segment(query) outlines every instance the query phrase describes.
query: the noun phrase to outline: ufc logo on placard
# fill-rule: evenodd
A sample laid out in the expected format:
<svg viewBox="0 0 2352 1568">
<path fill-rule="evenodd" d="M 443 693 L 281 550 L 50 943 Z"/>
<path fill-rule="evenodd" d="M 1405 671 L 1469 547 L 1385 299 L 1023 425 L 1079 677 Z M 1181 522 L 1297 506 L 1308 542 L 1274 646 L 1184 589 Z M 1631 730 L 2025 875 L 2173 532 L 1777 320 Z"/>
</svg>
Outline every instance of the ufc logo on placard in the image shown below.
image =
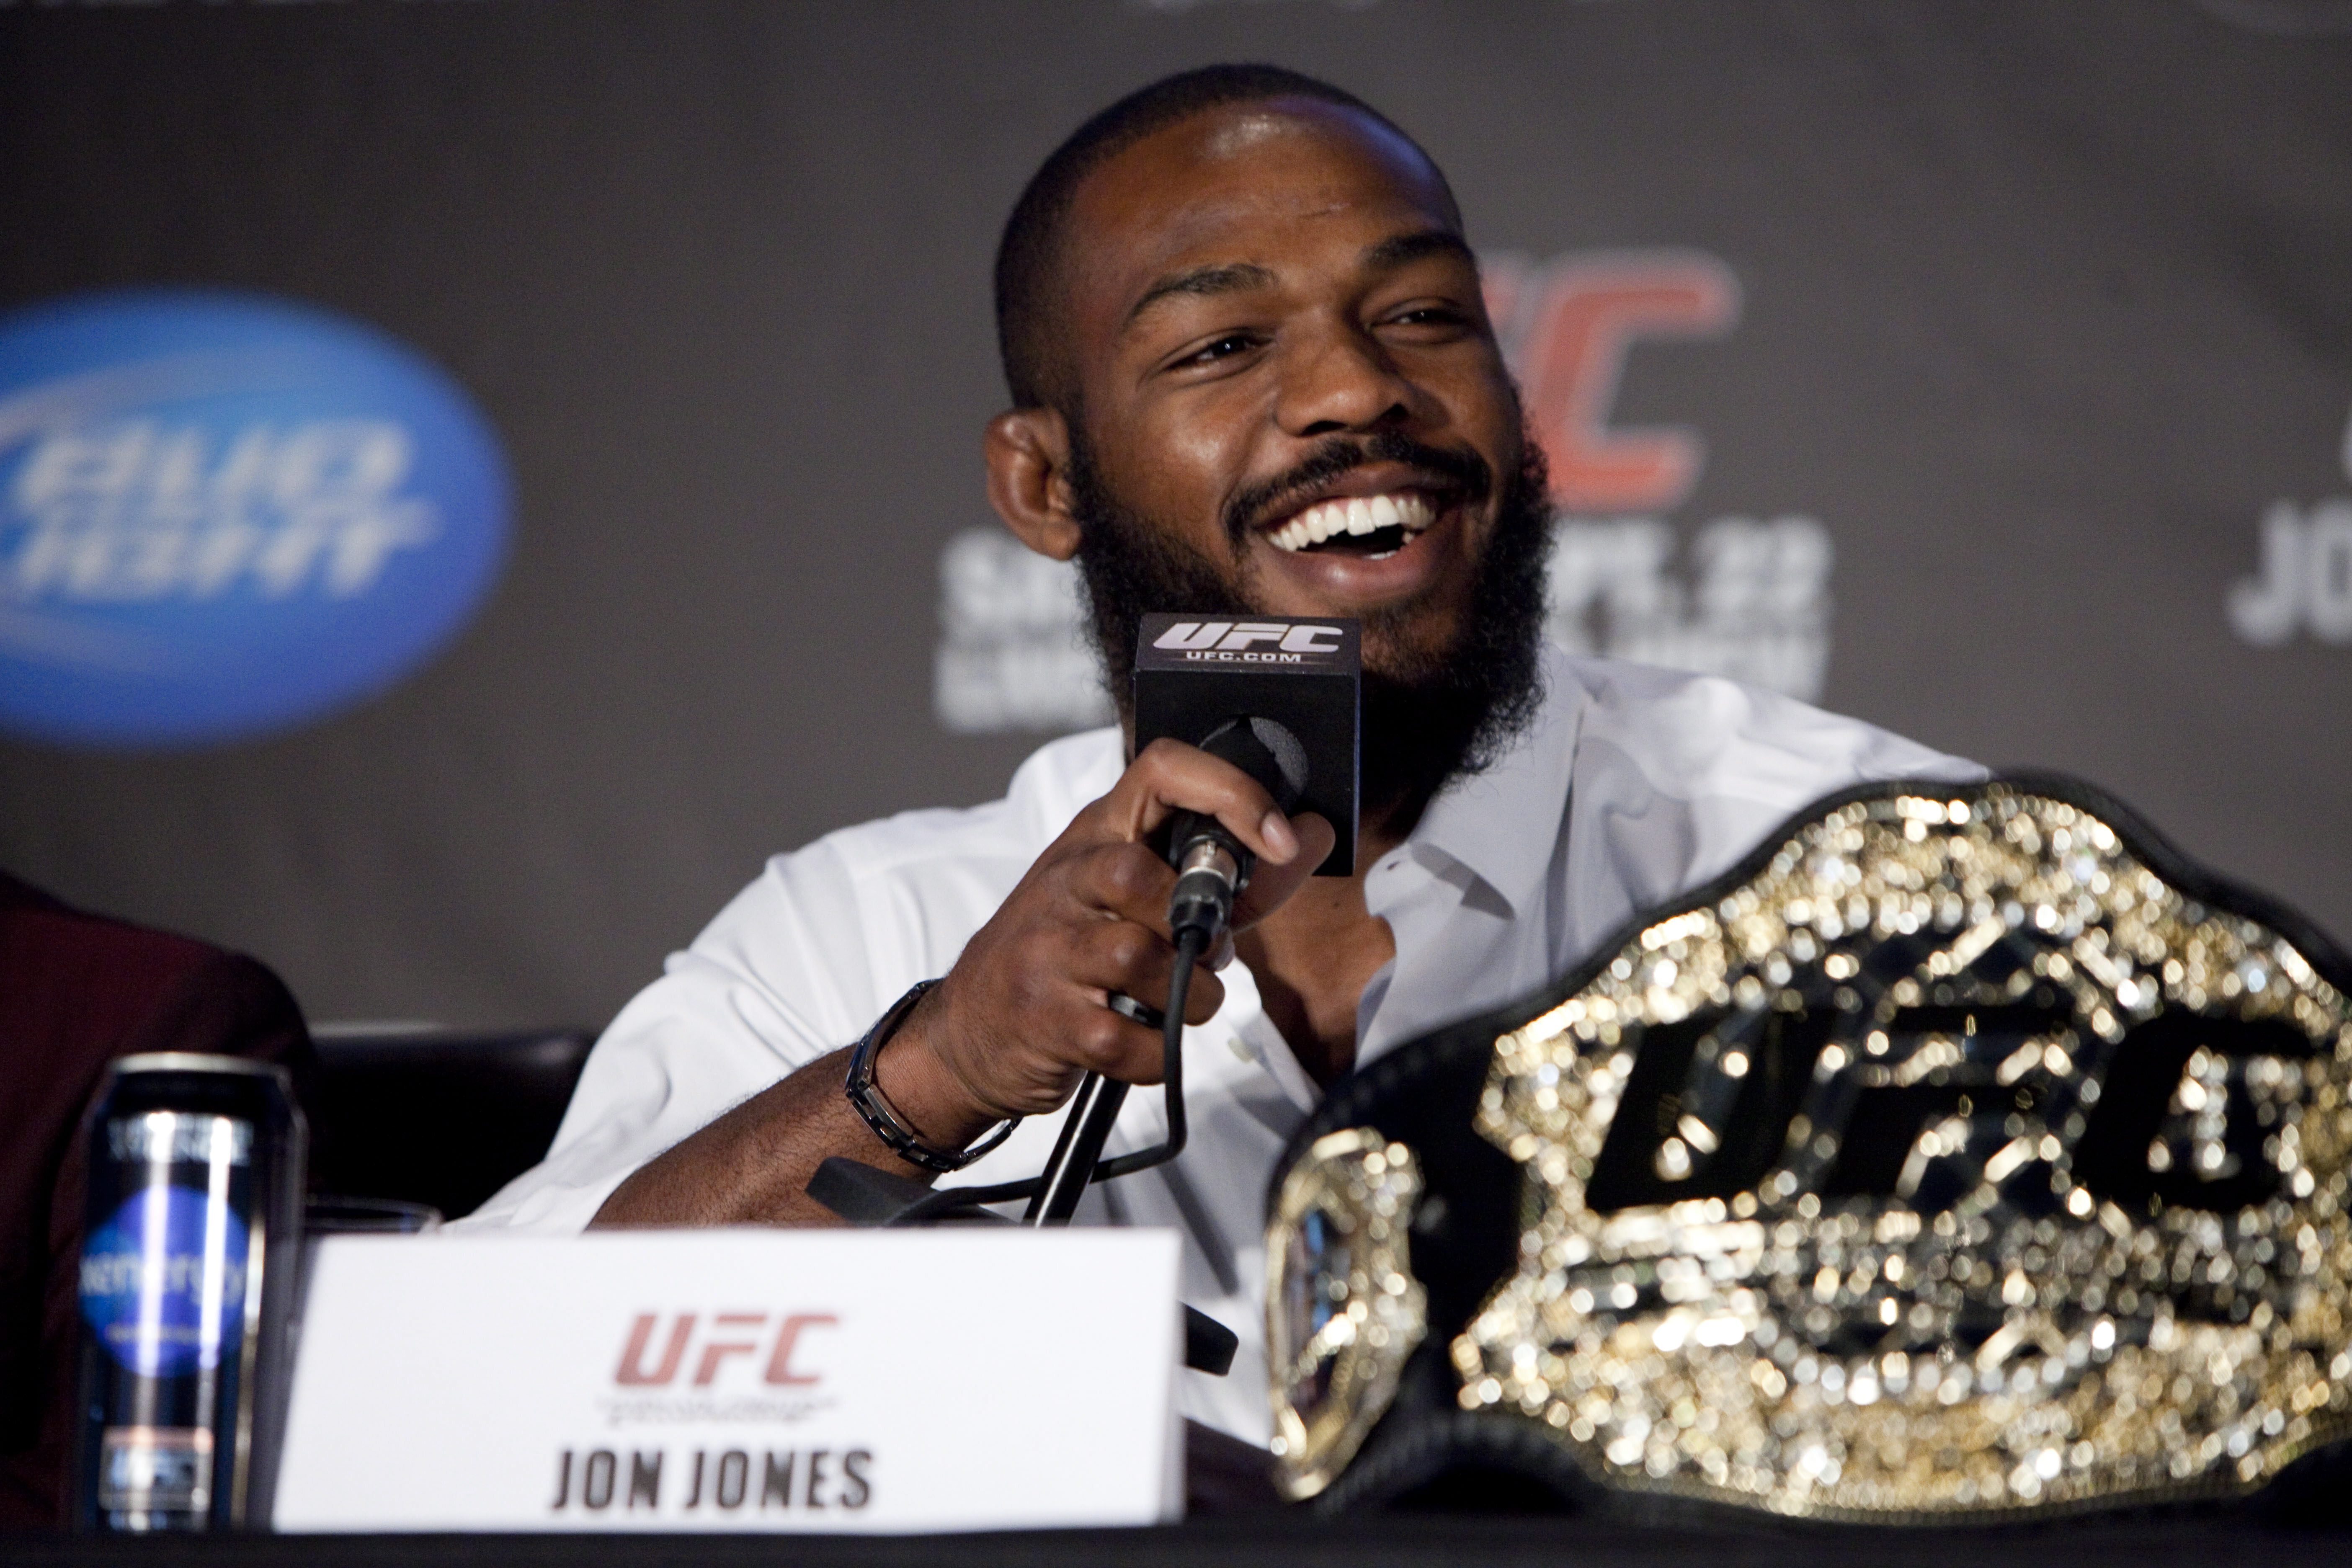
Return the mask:
<svg viewBox="0 0 2352 1568">
<path fill-rule="evenodd" d="M 805 1338 L 812 1331 L 835 1327 L 840 1320 L 831 1313 L 773 1314 L 756 1310 L 709 1313 L 683 1312 L 667 1315 L 653 1312 L 637 1314 L 615 1371 L 614 1383 L 625 1386 L 672 1386 L 684 1374 L 692 1386 L 706 1387 L 714 1384 L 730 1364 L 758 1369 L 757 1375 L 769 1386 L 809 1387 L 820 1382 L 822 1374 L 804 1364 Z"/>
</svg>

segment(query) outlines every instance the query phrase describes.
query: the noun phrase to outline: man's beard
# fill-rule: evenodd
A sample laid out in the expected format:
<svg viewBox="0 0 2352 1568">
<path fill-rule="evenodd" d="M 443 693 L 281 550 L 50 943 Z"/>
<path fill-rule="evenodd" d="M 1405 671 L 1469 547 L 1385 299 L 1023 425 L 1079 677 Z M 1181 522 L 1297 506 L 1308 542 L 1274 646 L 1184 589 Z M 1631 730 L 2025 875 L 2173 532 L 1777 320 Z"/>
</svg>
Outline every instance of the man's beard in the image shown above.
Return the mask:
<svg viewBox="0 0 2352 1568">
<path fill-rule="evenodd" d="M 1517 471 L 1508 478 L 1461 619 L 1448 646 L 1433 647 L 1414 635 L 1412 605 L 1377 610 L 1363 620 L 1364 641 L 1380 664 L 1363 670 L 1360 793 L 1366 816 L 1406 826 L 1448 779 L 1490 767 L 1532 719 L 1542 698 L 1539 661 L 1550 517 L 1544 455 L 1530 436 Z M 1270 613 L 1243 598 L 1236 579 L 1250 522 L 1270 500 L 1327 484 L 1340 474 L 1375 461 L 1402 462 L 1455 479 L 1461 488 L 1447 503 L 1471 507 L 1493 491 L 1492 469 L 1475 455 L 1439 451 L 1391 434 L 1332 440 L 1292 473 L 1237 499 L 1224 521 L 1234 553 L 1226 567 L 1142 520 L 1107 491 L 1081 435 L 1074 426 L 1067 479 L 1082 535 L 1077 553 L 1097 652 L 1120 713 L 1131 718 L 1131 679 L 1141 617 L 1155 611 L 1239 618 Z"/>
</svg>

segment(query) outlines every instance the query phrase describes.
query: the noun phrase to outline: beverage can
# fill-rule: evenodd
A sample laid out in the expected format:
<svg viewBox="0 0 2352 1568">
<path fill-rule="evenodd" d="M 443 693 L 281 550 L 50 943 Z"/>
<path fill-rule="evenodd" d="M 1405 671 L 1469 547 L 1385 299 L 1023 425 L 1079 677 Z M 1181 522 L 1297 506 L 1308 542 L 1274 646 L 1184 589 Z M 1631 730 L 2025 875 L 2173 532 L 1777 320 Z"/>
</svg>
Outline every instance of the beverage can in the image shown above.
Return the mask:
<svg viewBox="0 0 2352 1568">
<path fill-rule="evenodd" d="M 307 1129 L 283 1068 L 237 1058 L 166 1052 L 129 1057 L 115 1063 L 88 1121 L 89 1203 L 79 1275 L 81 1336 L 73 1511 L 79 1529 L 104 1533 L 265 1528 L 289 1370 L 288 1332 L 298 1270 Z"/>
</svg>

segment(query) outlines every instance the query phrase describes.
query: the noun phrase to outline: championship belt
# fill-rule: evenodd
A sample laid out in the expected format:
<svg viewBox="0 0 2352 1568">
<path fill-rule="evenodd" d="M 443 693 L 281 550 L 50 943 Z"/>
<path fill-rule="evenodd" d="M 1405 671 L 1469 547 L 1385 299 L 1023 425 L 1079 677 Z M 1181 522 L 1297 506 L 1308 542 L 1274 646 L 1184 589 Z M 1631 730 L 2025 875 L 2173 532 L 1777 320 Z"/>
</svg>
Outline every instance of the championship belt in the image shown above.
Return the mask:
<svg viewBox="0 0 2352 1568">
<path fill-rule="evenodd" d="M 1280 1487 L 1328 1508 L 1528 1496 L 1574 1506 L 1660 1499 L 1822 1520 L 1882 1523 L 1958 1521 L 2250 1494 L 2352 1432 L 2351 963 L 2304 919 L 2193 866 L 2115 803 L 2070 780 L 2019 776 L 1972 785 L 1882 784 L 1835 795 L 1801 814 L 1729 875 L 1623 931 L 1580 970 L 1530 1000 L 1412 1042 L 1338 1085 L 1287 1152 L 1269 1207 L 1269 1348 Z"/>
</svg>

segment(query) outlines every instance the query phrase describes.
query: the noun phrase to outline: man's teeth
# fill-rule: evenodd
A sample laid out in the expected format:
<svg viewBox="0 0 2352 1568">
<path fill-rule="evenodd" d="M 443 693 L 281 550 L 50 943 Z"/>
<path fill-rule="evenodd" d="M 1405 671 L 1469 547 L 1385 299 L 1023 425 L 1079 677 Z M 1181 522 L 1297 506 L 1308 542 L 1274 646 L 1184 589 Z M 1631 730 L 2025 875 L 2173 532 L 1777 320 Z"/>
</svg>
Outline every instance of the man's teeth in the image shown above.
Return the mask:
<svg viewBox="0 0 2352 1568">
<path fill-rule="evenodd" d="M 1291 552 L 1300 551 L 1341 535 L 1367 535 L 1386 528 L 1402 528 L 1409 538 L 1429 528 L 1434 521 L 1434 510 L 1427 500 L 1415 493 L 1334 499 L 1308 508 L 1272 532 L 1270 539 L 1279 548 Z"/>
</svg>

